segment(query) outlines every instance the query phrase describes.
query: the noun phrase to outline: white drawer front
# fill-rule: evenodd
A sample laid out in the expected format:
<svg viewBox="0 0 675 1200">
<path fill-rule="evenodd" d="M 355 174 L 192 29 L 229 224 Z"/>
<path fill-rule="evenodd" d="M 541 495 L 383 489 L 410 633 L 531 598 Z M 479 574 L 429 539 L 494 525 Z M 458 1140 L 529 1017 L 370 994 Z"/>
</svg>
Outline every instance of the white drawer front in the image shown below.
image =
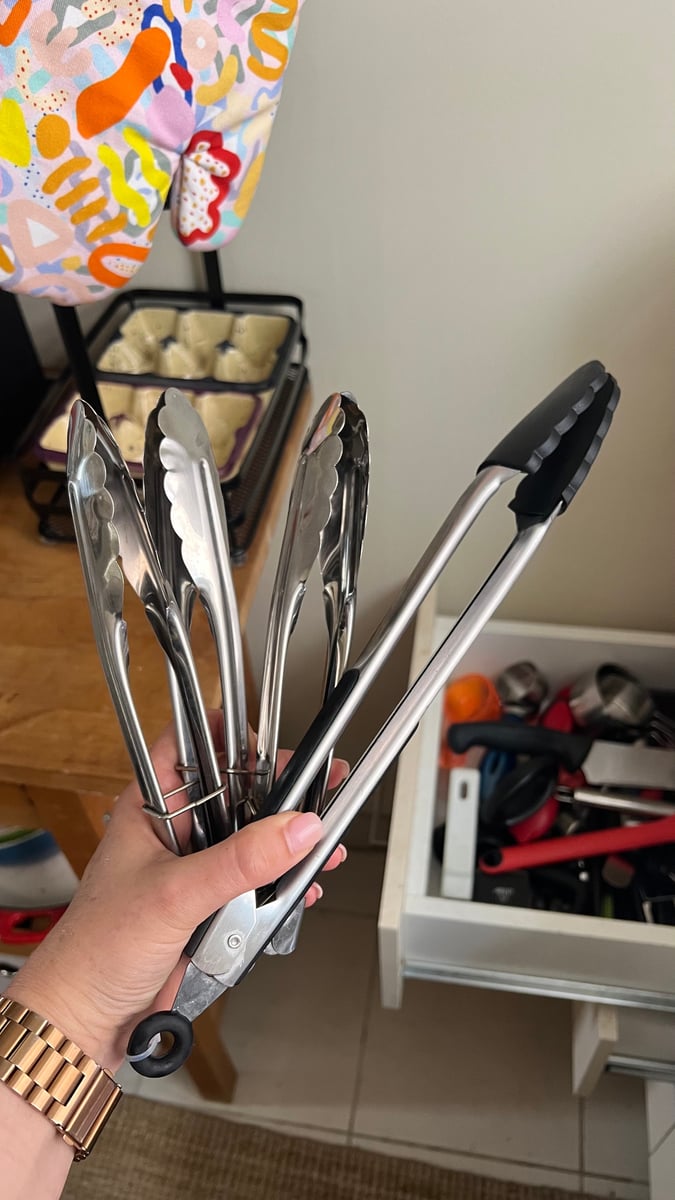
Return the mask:
<svg viewBox="0 0 675 1200">
<path fill-rule="evenodd" d="M 443 701 L 438 697 L 400 758 L 379 923 L 382 1000 L 387 1007 L 400 1004 L 403 977 L 425 978 L 655 1008 L 675 1012 L 675 928 L 497 906 L 443 898 L 440 894 L 440 870 L 432 855 L 432 834 L 438 815 L 435 783 Z M 587 668 L 604 661 L 619 661 L 652 688 L 675 687 L 675 636 L 491 622 L 462 663 L 458 675 L 477 670 L 493 676 L 510 663 L 525 658 L 535 661 L 549 678 L 553 693 Z M 415 679 L 433 647 L 450 631 L 451 619 L 435 617 L 433 593 L 419 612 L 410 677 Z"/>
<path fill-rule="evenodd" d="M 572 1083 L 574 1093 L 585 1097 L 591 1094 L 604 1072 L 626 1074 L 672 1086 L 675 1082 L 675 1019 L 672 1013 L 595 1003 L 575 1003 L 573 1011 L 572 1046 Z"/>
</svg>

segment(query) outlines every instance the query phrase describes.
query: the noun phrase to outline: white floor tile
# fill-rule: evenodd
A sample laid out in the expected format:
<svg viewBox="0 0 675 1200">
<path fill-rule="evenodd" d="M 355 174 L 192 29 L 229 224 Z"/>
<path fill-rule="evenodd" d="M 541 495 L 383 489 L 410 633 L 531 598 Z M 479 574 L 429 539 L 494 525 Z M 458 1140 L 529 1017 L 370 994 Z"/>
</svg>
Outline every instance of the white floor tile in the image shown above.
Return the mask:
<svg viewBox="0 0 675 1200">
<path fill-rule="evenodd" d="M 228 999 L 223 1033 L 240 1076 L 232 1107 L 251 1118 L 272 1119 L 341 1130 L 347 1130 L 356 1079 L 371 970 L 374 962 L 375 946 L 373 924 L 354 917 L 318 910 L 305 915 L 299 947 L 289 959 L 263 957 L 250 977 Z"/>
<path fill-rule="evenodd" d="M 374 970 L 376 949 L 374 923 L 354 916 L 320 911 L 320 907 L 305 914 L 298 948 L 289 958 L 263 956 L 247 979 L 230 994 L 224 1016 L 224 1038 L 240 1076 L 232 1107 L 251 1120 L 262 1119 L 347 1131 L 356 1083 L 370 982 Z"/>
<path fill-rule="evenodd" d="M 281 1123 L 347 1134 L 362 1046 L 362 1036 L 376 951 L 374 920 L 316 909 L 306 912 L 297 949 L 289 958 L 263 956 L 246 979 L 229 995 L 223 1018 L 223 1037 L 239 1075 L 233 1103 L 227 1105 L 203 1100 L 185 1068 L 162 1080 L 140 1079 L 139 1096 L 255 1123 Z"/>
<path fill-rule="evenodd" d="M 645 1091 L 643 1081 L 628 1076 L 604 1075 L 593 1093 L 583 1104 L 583 1172 L 602 1176 L 620 1178 L 640 1183 L 648 1179 L 648 1154 L 645 1109 Z"/>
<path fill-rule="evenodd" d="M 351 1145 L 383 1154 L 425 1162 L 448 1170 L 541 1187 L 556 1188 L 578 1194 L 580 1187 L 580 1175 L 576 1172 L 560 1171 L 513 1162 L 439 1150 L 431 1147 L 355 1136 L 351 1140 Z"/>
<path fill-rule="evenodd" d="M 571 1094 L 570 1067 L 570 1012 L 568 1004 L 546 999 L 411 981 L 406 986 L 402 1011 L 382 1010 L 374 990 L 354 1126 L 355 1135 L 396 1140 L 462 1153 L 578 1172 L 580 1163 L 578 1102 Z"/>
<path fill-rule="evenodd" d="M 605 1178 L 594 1176 L 582 1176 L 582 1194 L 602 1200 L 651 1200 L 648 1183 L 641 1183 L 627 1182 L 610 1178 Z"/>
</svg>

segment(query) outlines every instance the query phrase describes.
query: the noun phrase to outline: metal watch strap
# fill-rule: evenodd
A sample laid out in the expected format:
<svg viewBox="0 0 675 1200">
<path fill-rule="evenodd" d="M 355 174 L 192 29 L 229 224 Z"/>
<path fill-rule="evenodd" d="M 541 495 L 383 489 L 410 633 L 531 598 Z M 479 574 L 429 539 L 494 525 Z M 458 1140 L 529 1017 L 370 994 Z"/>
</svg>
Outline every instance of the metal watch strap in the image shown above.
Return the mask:
<svg viewBox="0 0 675 1200">
<path fill-rule="evenodd" d="M 75 1152 L 75 1162 L 85 1158 L 91 1150 L 100 1132 L 121 1096 L 121 1089 L 109 1072 L 101 1067 L 47 1020 L 14 1000 L 0 995 L 0 1080 L 50 1120 Z"/>
</svg>

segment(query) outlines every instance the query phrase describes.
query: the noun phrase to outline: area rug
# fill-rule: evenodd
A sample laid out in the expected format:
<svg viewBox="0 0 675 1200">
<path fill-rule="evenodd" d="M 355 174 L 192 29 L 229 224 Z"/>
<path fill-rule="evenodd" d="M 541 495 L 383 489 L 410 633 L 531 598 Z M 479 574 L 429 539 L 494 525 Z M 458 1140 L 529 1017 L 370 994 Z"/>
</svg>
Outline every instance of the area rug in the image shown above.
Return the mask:
<svg viewBox="0 0 675 1200">
<path fill-rule="evenodd" d="M 570 1192 L 522 1185 L 453 1172 L 419 1162 L 294 1137 L 163 1104 L 126 1096 L 118 1107 L 89 1159 L 73 1167 L 63 1200 L 321 1200 L 583 1200 Z"/>
</svg>

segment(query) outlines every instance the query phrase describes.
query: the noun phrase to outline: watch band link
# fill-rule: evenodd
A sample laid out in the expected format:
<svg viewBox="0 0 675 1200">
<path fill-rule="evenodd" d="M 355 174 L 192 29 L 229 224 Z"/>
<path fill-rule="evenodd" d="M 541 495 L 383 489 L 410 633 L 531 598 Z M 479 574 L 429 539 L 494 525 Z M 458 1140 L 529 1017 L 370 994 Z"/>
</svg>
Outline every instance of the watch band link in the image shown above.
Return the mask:
<svg viewBox="0 0 675 1200">
<path fill-rule="evenodd" d="M 0 995 L 0 1080 L 51 1121 L 69 1145 L 74 1148 L 76 1162 L 89 1154 L 102 1128 L 121 1097 L 121 1089 L 109 1072 L 101 1067 L 47 1020 L 13 1000 Z"/>
</svg>

